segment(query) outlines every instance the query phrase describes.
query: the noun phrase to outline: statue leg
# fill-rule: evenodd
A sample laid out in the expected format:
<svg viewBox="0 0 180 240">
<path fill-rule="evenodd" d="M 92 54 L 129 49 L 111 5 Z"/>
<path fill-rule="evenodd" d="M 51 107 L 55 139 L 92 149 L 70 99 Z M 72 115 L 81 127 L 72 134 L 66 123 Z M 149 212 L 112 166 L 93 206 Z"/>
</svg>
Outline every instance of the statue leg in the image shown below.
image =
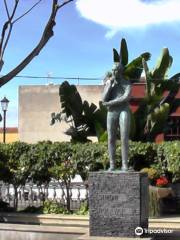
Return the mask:
<svg viewBox="0 0 180 240">
<path fill-rule="evenodd" d="M 111 171 L 115 170 L 116 165 L 115 160 L 116 144 L 116 139 L 118 124 L 118 115 L 114 114 L 115 113 L 108 112 L 107 117 L 107 124 L 108 140 L 108 149 L 110 161 L 110 166 L 109 171 Z"/>
<path fill-rule="evenodd" d="M 127 171 L 128 169 L 128 159 L 129 143 L 129 139 L 130 121 L 130 114 L 129 109 L 123 109 L 120 114 L 119 121 L 120 129 L 121 141 L 121 145 L 122 163 L 122 169 L 123 171 Z"/>
</svg>

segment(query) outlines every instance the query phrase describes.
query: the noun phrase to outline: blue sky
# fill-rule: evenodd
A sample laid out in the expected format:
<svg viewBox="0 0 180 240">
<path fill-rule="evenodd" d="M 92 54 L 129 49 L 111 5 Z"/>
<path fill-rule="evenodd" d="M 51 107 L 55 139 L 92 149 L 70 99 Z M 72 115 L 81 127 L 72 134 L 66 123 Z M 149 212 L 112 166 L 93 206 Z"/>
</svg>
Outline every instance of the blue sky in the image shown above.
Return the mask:
<svg viewBox="0 0 180 240">
<path fill-rule="evenodd" d="M 125 38 L 127 42 L 129 51 L 129 60 L 133 59 L 145 51 L 149 51 L 153 56 L 149 62 L 150 69 L 154 66 L 159 55 L 163 47 L 168 47 L 174 61 L 170 71 L 170 75 L 180 72 L 180 46 L 180 16 L 179 12 L 180 6 L 180 0 L 96 0 L 77 0 L 64 7 L 58 14 L 56 21 L 57 23 L 54 29 L 54 35 L 43 50 L 19 75 L 47 76 L 49 72 L 51 76 L 103 78 L 104 74 L 112 67 L 112 47 L 119 49 L 120 39 Z M 1 74 L 5 74 L 21 61 L 26 54 L 35 46 L 42 32 L 43 27 L 49 15 L 51 2 L 50 0 L 44 0 L 34 10 L 15 26 L 9 45 L 4 58 L 5 64 Z M 18 122 L 18 86 L 23 85 L 45 84 L 49 81 L 46 79 L 27 79 L 15 78 L 0 89 L 0 98 L 7 97 L 10 101 L 7 117 L 7 126 L 17 126 Z M 20 1 L 17 16 L 18 16 L 34 4 L 37 0 Z M 0 29 L 6 17 L 2 0 L 0 2 Z M 100 81 L 80 81 L 81 84 L 100 84 Z M 15 0 L 7 0 L 10 7 Z M 54 83 L 60 83 L 60 80 L 53 80 Z"/>
</svg>

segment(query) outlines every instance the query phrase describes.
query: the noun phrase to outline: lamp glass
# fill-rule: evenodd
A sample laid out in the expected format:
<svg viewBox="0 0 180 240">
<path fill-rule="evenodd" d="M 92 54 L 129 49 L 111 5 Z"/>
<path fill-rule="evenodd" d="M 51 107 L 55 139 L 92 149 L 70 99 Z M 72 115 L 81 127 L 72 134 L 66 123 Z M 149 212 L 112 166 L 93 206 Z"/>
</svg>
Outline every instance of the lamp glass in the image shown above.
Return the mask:
<svg viewBox="0 0 180 240">
<path fill-rule="evenodd" d="M 1 106 L 3 111 L 7 111 L 9 101 L 5 96 L 1 101 Z"/>
</svg>

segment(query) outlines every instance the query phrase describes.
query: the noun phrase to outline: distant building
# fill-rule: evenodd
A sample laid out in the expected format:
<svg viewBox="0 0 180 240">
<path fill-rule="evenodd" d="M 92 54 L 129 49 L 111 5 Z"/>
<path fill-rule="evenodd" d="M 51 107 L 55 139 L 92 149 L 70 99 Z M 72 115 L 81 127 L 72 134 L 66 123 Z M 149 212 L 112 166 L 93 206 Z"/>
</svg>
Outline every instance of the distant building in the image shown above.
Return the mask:
<svg viewBox="0 0 180 240">
<path fill-rule="evenodd" d="M 168 124 L 169 132 L 164 135 L 165 134 L 159 134 L 157 137 L 156 142 L 161 142 L 164 140 L 180 140 L 180 105 L 179 105 L 175 112 L 170 115 L 168 120 Z M 132 96 L 131 103 L 130 101 L 132 111 L 135 112 L 138 108 L 140 102 L 144 96 L 145 94 L 145 83 L 137 83 L 139 84 L 134 84 L 132 90 Z M 176 96 L 176 99 L 180 99 L 180 90 L 179 90 Z M 165 97 L 167 94 L 168 93 L 165 93 Z"/>
<path fill-rule="evenodd" d="M 69 126 L 68 124 L 63 122 L 50 126 L 51 117 L 51 113 L 61 111 L 61 106 L 59 96 L 59 85 L 54 85 L 45 85 L 21 86 L 19 89 L 19 127 L 18 125 L 19 133 L 19 137 L 20 141 L 23 141 L 33 143 L 44 140 L 59 141 L 69 141 L 70 137 L 64 134 L 64 132 Z M 101 99 L 102 90 L 103 86 L 97 85 L 78 85 L 77 88 L 83 100 L 86 100 L 90 103 L 95 103 L 98 107 L 98 104 Z M 176 112 L 172 114 L 169 119 L 170 128 L 171 128 L 170 132 L 165 136 L 162 134 L 158 136 L 157 141 L 167 140 L 171 140 L 180 139 L 180 105 Z M 139 83 L 133 84 L 132 93 L 132 98 L 130 103 L 132 111 L 136 111 L 145 93 L 145 83 Z M 176 97 L 180 99 L 180 90 Z"/>
<path fill-rule="evenodd" d="M 69 141 L 71 138 L 63 133 L 70 127 L 66 122 L 57 123 L 52 126 L 50 125 L 51 117 L 51 113 L 61 111 L 61 106 L 59 96 L 59 85 L 49 85 L 44 85 L 36 86 L 38 85 L 30 86 L 20 86 L 19 91 L 19 112 L 18 123 L 19 135 L 20 141 L 26 141 L 24 142 L 34 143 L 38 141 L 48 140 L 55 141 Z M 96 86 L 83 85 L 79 86 L 76 86 L 83 100 L 87 100 L 88 102 L 92 102 L 98 105 L 101 95 L 102 86 Z"/>
<path fill-rule="evenodd" d="M 6 143 L 9 143 L 14 142 L 19 140 L 18 129 L 17 127 L 10 127 L 6 128 Z M 3 128 L 0 128 L 0 142 L 3 142 Z"/>
</svg>

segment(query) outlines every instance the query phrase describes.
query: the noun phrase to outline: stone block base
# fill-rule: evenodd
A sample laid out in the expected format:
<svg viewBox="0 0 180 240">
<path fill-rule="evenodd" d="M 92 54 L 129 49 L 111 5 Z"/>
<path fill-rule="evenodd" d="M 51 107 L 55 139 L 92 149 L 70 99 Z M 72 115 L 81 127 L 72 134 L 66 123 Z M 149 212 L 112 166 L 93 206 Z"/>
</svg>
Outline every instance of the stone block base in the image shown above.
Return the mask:
<svg viewBox="0 0 180 240">
<path fill-rule="evenodd" d="M 89 196 L 90 218 L 90 236 L 100 236 L 129 237 L 139 237 L 135 232 L 135 228 L 139 227 L 148 229 L 148 182 L 147 175 L 143 173 L 135 172 L 125 172 L 115 171 L 113 172 L 91 172 L 89 176 Z"/>
</svg>

